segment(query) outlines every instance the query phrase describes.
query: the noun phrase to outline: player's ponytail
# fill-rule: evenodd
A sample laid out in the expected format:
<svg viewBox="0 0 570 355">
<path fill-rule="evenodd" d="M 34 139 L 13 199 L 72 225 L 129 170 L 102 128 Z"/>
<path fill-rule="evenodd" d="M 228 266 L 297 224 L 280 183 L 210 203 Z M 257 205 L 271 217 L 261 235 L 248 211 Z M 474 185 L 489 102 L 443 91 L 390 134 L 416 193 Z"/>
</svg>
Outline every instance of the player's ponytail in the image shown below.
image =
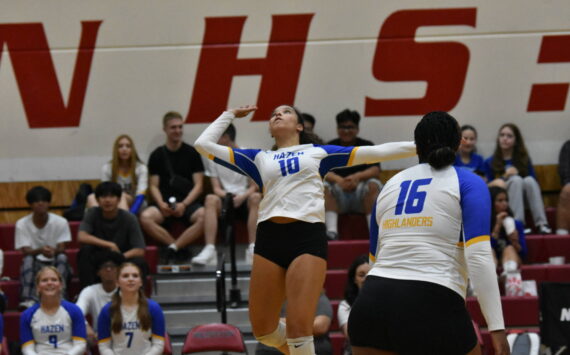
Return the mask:
<svg viewBox="0 0 570 355">
<path fill-rule="evenodd" d="M 435 169 L 440 169 L 450 165 L 454 162 L 456 152 L 459 146 L 461 139 L 461 133 L 460 128 L 456 120 L 446 112 L 436 111 L 425 115 L 417 125 L 414 132 L 415 141 L 420 163 L 427 163 Z"/>
</svg>

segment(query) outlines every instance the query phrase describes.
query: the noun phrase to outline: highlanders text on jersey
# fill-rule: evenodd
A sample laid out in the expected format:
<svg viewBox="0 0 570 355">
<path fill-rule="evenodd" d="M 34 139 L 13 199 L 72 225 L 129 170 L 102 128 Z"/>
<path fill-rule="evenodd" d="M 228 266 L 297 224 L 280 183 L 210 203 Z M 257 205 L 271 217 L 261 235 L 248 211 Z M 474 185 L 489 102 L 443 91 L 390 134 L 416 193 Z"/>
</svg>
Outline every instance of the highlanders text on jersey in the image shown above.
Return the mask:
<svg viewBox="0 0 570 355">
<path fill-rule="evenodd" d="M 225 112 L 204 131 L 195 143 L 196 149 L 202 154 L 220 164 L 250 177 L 257 183 L 264 195 L 260 205 L 258 223 L 276 216 L 287 217 L 311 223 L 324 222 L 324 191 L 323 178 L 329 170 L 336 168 L 415 156 L 415 145 L 411 142 L 388 143 L 374 146 L 352 147 L 307 144 L 288 147 L 272 151 L 253 149 L 233 149 L 216 143 L 234 117 L 233 113 Z"/>
<path fill-rule="evenodd" d="M 164 342 L 165 328 L 164 317 L 160 306 L 154 301 L 149 299 L 148 302 L 149 311 L 152 319 L 151 328 L 146 330 L 141 329 L 141 326 L 137 316 L 138 307 L 131 311 L 127 311 L 121 306 L 121 310 L 123 321 L 123 325 L 120 333 L 113 333 L 111 327 L 111 316 L 110 309 L 111 303 L 107 303 L 99 315 L 98 326 L 99 349 L 103 345 L 107 348 L 111 348 L 115 354 L 130 355 L 136 355 L 147 354 L 155 342 L 159 342 L 161 352 Z"/>
<path fill-rule="evenodd" d="M 67 354 L 80 354 L 84 352 L 86 335 L 85 320 L 81 311 L 75 304 L 65 301 L 61 301 L 61 305 L 57 311 L 51 315 L 44 313 L 39 304 L 37 304 L 28 309 L 22 314 L 20 322 L 20 334 L 23 352 L 28 354 L 27 349 L 33 350 L 32 353 Z"/>
</svg>

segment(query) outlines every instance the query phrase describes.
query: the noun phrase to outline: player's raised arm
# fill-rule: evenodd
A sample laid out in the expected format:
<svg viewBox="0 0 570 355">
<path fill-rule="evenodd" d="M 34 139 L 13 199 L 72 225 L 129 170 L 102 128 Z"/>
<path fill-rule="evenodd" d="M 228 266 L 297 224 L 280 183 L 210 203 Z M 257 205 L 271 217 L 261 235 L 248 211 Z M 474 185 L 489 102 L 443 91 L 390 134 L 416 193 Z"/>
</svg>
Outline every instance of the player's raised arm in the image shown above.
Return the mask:
<svg viewBox="0 0 570 355">
<path fill-rule="evenodd" d="M 227 128 L 232 122 L 234 118 L 244 117 L 258 108 L 252 105 L 247 106 L 243 106 L 225 111 L 203 131 L 196 141 L 194 145 L 198 152 L 202 155 L 210 159 L 216 157 L 225 161 L 233 163 L 231 159 L 232 152 L 230 147 L 218 144 L 219 139 Z"/>
<path fill-rule="evenodd" d="M 355 147 L 354 156 L 349 165 L 369 164 L 381 162 L 383 161 L 394 160 L 412 157 L 416 155 L 416 147 L 414 142 L 391 142 L 378 145 Z"/>
</svg>

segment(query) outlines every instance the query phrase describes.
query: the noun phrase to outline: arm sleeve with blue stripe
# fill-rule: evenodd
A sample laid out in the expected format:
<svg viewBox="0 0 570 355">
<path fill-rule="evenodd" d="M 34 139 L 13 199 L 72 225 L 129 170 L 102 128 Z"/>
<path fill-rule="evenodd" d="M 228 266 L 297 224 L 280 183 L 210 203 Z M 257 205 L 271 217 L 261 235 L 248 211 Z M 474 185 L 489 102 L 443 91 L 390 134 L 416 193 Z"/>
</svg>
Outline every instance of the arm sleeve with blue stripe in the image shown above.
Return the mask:
<svg viewBox="0 0 570 355">
<path fill-rule="evenodd" d="M 149 299 L 148 303 L 149 307 L 149 312 L 151 316 L 152 320 L 152 326 L 151 349 L 145 355 L 159 355 L 163 353 L 164 346 L 165 328 L 165 322 L 163 313 L 161 307 L 155 302 Z"/>
<path fill-rule="evenodd" d="M 256 155 L 261 151 L 257 149 L 233 149 L 229 147 L 221 145 L 217 143 L 219 139 L 235 117 L 233 113 L 226 111 L 207 127 L 198 138 L 195 143 L 195 147 L 198 152 L 209 159 L 241 174 L 248 175 L 262 188 L 262 183 L 260 174 L 254 162 Z"/>
<path fill-rule="evenodd" d="M 412 157 L 416 155 L 416 148 L 414 142 L 394 142 L 378 145 L 366 146 L 346 147 L 331 145 L 326 145 L 318 146 L 326 151 L 327 155 L 321 162 L 319 170 L 321 176 L 325 175 L 332 169 L 342 167 L 348 167 L 363 164 L 371 164 L 385 161 Z"/>
<path fill-rule="evenodd" d="M 35 349 L 35 343 L 31 326 L 31 322 L 33 315 L 39 307 L 36 303 L 36 305 L 30 308 L 23 312 L 20 318 L 20 340 L 22 351 L 25 355 L 32 355 L 36 354 Z"/>
<path fill-rule="evenodd" d="M 369 240 L 370 238 L 369 247 L 369 263 L 372 264 L 376 261 L 376 255 L 378 243 L 379 230 L 376 215 L 377 204 L 375 200 L 371 213 L 370 219 L 370 231 Z"/>
<path fill-rule="evenodd" d="M 103 307 L 98 317 L 98 327 L 97 331 L 98 335 L 98 341 L 106 340 L 110 340 L 111 336 L 111 326 L 110 307 L 110 303 L 109 303 Z"/>
<path fill-rule="evenodd" d="M 504 322 L 502 313 L 501 300 L 497 282 L 489 235 L 490 229 L 491 198 L 487 187 L 482 179 L 466 169 L 456 168 L 460 189 L 460 200 L 463 222 L 465 255 L 469 276 L 474 286 L 482 312 L 485 318 L 490 331 L 504 329 Z"/>
<path fill-rule="evenodd" d="M 86 332 L 85 319 L 82 312 L 80 308 L 74 304 L 66 301 L 62 301 L 62 306 L 68 313 L 71 319 L 72 323 L 71 330 L 72 328 L 72 348 L 68 350 L 67 355 L 80 355 L 84 353 L 86 348 Z"/>
</svg>

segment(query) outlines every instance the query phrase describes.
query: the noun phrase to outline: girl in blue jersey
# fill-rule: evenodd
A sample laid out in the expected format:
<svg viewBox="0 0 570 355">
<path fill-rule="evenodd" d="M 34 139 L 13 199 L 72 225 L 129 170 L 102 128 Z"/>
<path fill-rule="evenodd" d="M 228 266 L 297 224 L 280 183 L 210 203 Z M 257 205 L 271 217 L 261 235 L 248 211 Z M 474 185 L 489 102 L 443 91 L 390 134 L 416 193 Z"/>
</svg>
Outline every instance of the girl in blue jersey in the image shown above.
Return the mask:
<svg viewBox="0 0 570 355">
<path fill-rule="evenodd" d="M 463 125 L 461 128 L 461 134 L 462 140 L 456 155 L 453 165 L 459 167 L 464 167 L 479 175 L 484 175 L 483 166 L 484 160 L 482 156 L 476 153 L 477 133 L 476 129 L 470 125 Z"/>
<path fill-rule="evenodd" d="M 371 258 L 374 263 L 350 312 L 348 331 L 354 355 L 374 354 L 391 355 L 444 355 L 481 354 L 465 301 L 468 276 L 472 281 L 492 337 L 495 353 L 502 355 L 509 353 L 504 328 L 499 291 L 490 242 L 490 199 L 486 183 L 472 172 L 452 166 L 461 139 L 459 127 L 455 119 L 445 112 L 433 112 L 424 116 L 416 127 L 414 134 L 420 164 L 404 170 L 388 181 L 379 195 L 375 208 L 374 219 L 371 223 Z"/>
<path fill-rule="evenodd" d="M 163 353 L 164 349 L 165 324 L 163 312 L 158 304 L 144 295 L 140 269 L 135 264 L 126 262 L 120 266 L 118 272 L 118 285 L 119 289 L 113 296 L 112 301 L 103 307 L 98 319 L 98 327 L 99 349 L 101 355 L 159 355 Z"/>
<path fill-rule="evenodd" d="M 484 163 L 484 167 L 487 179 L 491 184 L 496 181 L 505 182 L 509 198 L 509 205 L 516 219 L 521 221 L 525 221 L 525 203 L 527 203 L 532 215 L 537 231 L 542 234 L 549 234 L 552 232 L 547 220 L 540 187 L 536 178 L 535 171 L 519 128 L 515 124 L 507 123 L 501 126 L 498 133 L 495 150 L 492 156 L 486 159 Z"/>
<path fill-rule="evenodd" d="M 256 106 L 246 106 L 226 111 L 203 132 L 195 143 L 196 149 L 203 155 L 227 167 L 247 175 L 255 181 L 264 195 L 260 204 L 249 295 L 249 313 L 254 335 L 263 344 L 277 348 L 284 353 L 310 355 L 314 353 L 312 332 L 315 311 L 326 273 L 327 238 L 324 222 L 324 191 L 323 178 L 329 170 L 333 168 L 407 157 L 415 155 L 415 146 L 410 142 L 394 143 L 365 147 L 344 147 L 312 144 L 305 133 L 302 116 L 294 107 L 284 105 L 276 108 L 269 121 L 269 132 L 275 140 L 276 150 L 244 149 L 229 148 L 216 143 L 235 117 L 244 117 L 255 110 Z M 279 321 L 281 306 L 285 298 L 287 299 L 287 327 Z"/>
<path fill-rule="evenodd" d="M 518 269 L 527 253 L 523 221 L 515 220 L 511 211 L 508 205 L 508 198 L 507 191 L 503 188 L 494 186 L 489 188 L 491 195 L 492 206 L 491 221 L 491 242 L 494 252 L 496 262 L 500 262 L 505 272 L 512 272 Z"/>
<path fill-rule="evenodd" d="M 36 274 L 36 288 L 39 296 L 40 302 L 24 311 L 20 319 L 20 335 L 23 355 L 51 354 L 79 355 L 85 353 L 86 343 L 86 336 L 85 319 L 80 309 L 75 304 L 62 300 L 62 294 L 63 282 L 61 274 L 52 266 L 45 266 Z"/>
</svg>

